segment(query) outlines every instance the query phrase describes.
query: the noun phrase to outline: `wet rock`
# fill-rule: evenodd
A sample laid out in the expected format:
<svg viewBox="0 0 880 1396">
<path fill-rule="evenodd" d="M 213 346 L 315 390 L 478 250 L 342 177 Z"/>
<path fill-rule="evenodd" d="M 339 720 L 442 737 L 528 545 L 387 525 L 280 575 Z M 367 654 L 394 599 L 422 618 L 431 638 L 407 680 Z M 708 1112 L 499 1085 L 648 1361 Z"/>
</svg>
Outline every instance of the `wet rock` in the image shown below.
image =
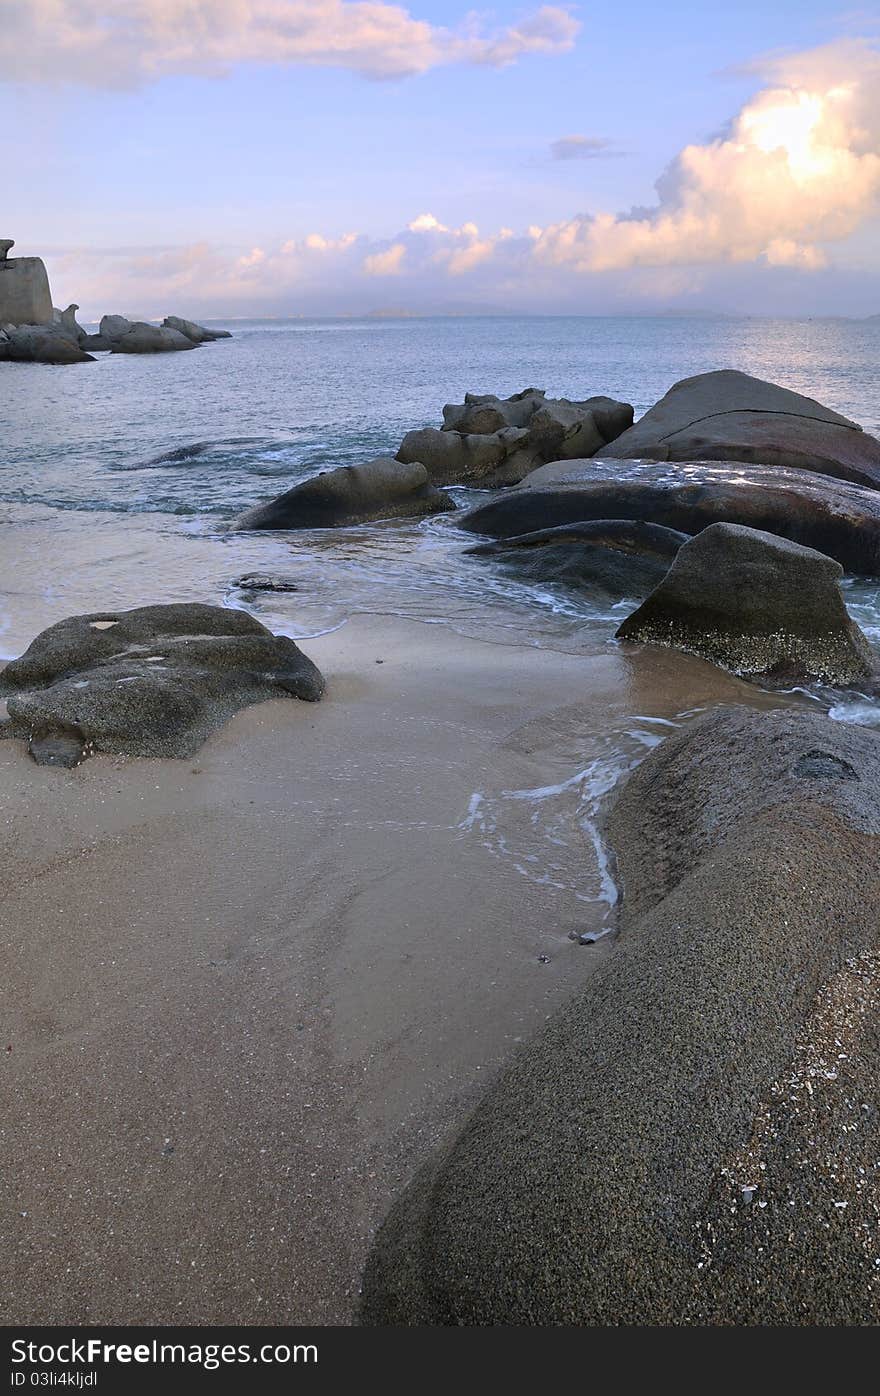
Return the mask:
<svg viewBox="0 0 880 1396">
<path fill-rule="evenodd" d="M 305 481 L 267 503 L 247 511 L 233 525 L 238 529 L 292 529 L 345 526 L 394 517 L 416 517 L 454 509 L 453 500 L 432 485 L 425 467 L 418 463 L 406 464 L 386 458 L 379 458 L 362 465 L 341 467 Z"/>
<path fill-rule="evenodd" d="M 372 1325 L 781 1326 L 862 1326 L 880 1323 L 876 1238 L 880 1183 L 880 736 L 804 712 L 756 713 L 741 708 L 715 711 L 664 741 L 629 779 L 606 824 L 622 881 L 621 933 L 613 953 L 499 1076 L 465 1126 L 414 1179 L 377 1236 L 365 1275 L 362 1322 Z M 852 769 L 857 779 L 801 777 L 802 761 L 817 750 Z"/>
<path fill-rule="evenodd" d="M 663 398 L 603 453 L 611 458 L 681 461 L 721 460 L 789 467 L 819 472 L 871 487 L 880 487 L 880 442 L 853 422 L 812 399 L 741 372 L 724 370 L 694 376 L 676 383 Z"/>
<path fill-rule="evenodd" d="M 28 740 L 34 758 L 43 763 L 73 765 L 94 750 L 138 756 L 190 757 L 210 734 L 241 708 L 267 699 L 290 695 L 310 701 L 320 698 L 325 684 L 316 666 L 286 637 L 274 635 L 246 612 L 195 603 L 185 603 L 71 617 L 43 631 L 20 658 L 9 663 L 0 675 L 0 694 L 5 695 L 12 735 Z"/>
<path fill-rule="evenodd" d="M 298 583 L 283 577 L 265 574 L 246 574 L 238 579 L 235 585 L 246 590 L 285 592 L 293 592 L 299 589 Z"/>
<path fill-rule="evenodd" d="M 638 609 L 619 626 L 617 638 L 683 649 L 740 675 L 771 675 L 792 683 L 815 679 L 834 684 L 852 684 L 867 678 L 876 666 L 868 641 L 848 615 L 839 586 L 844 570 L 831 557 L 768 533 L 736 525 L 721 523 L 712 525 L 682 546 L 665 576 Z"/>
<path fill-rule="evenodd" d="M 661 465 L 631 466 L 635 474 L 621 479 L 618 463 L 589 460 L 549 465 L 536 471 L 519 489 L 462 515 L 458 523 L 463 529 L 496 537 L 508 537 L 578 522 L 601 519 L 641 519 L 692 535 L 717 522 L 738 523 L 782 536 L 835 558 L 847 572 L 869 575 L 880 574 L 880 498 L 876 491 L 805 471 L 752 466 L 746 479 L 738 468 L 705 462 L 680 468 L 681 474 Z"/>
<path fill-rule="evenodd" d="M 556 581 L 599 588 L 619 597 L 643 596 L 661 581 L 689 535 L 639 520 L 610 519 L 571 524 L 510 537 L 498 542 L 484 543 L 465 550 L 470 555 L 498 557 L 519 575 L 535 581 Z"/>
</svg>

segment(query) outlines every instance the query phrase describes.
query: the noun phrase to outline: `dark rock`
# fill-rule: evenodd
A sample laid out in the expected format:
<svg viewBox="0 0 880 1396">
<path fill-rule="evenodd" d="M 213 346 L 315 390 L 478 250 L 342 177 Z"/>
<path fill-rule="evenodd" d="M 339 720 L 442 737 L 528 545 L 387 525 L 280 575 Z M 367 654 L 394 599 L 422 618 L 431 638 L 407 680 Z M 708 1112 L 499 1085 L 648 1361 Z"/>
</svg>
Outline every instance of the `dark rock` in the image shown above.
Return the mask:
<svg viewBox="0 0 880 1396">
<path fill-rule="evenodd" d="M 112 347 L 111 342 L 103 337 L 101 334 L 85 334 L 80 342 L 80 347 L 84 350 L 92 353 L 101 352 L 109 352 Z"/>
<path fill-rule="evenodd" d="M 239 529 L 294 529 L 343 526 L 396 517 L 415 517 L 455 509 L 454 501 L 431 484 L 424 466 L 417 463 L 406 465 L 391 459 L 380 458 L 362 465 L 341 467 L 307 480 L 265 504 L 256 506 L 240 517 L 233 526 Z"/>
<path fill-rule="evenodd" d="M 816 679 L 835 684 L 852 684 L 868 677 L 876 666 L 868 641 L 848 615 L 839 586 L 844 570 L 830 557 L 777 536 L 738 525 L 719 523 L 709 527 L 682 546 L 666 575 L 638 609 L 617 630 L 617 638 L 687 650 L 740 675 L 763 674 L 794 682 Z"/>
<path fill-rule="evenodd" d="M 555 581 L 596 586 L 618 596 L 643 596 L 662 580 L 682 545 L 688 541 L 689 535 L 641 521 L 612 519 L 572 524 L 514 536 L 498 542 L 480 544 L 465 551 L 470 555 L 495 556 L 516 570 L 516 574 L 537 581 Z"/>
<path fill-rule="evenodd" d="M 508 537 L 582 521 L 602 519 L 641 519 L 692 535 L 717 522 L 738 523 L 781 536 L 834 557 L 849 573 L 880 574 L 880 499 L 874 490 L 804 471 L 752 466 L 746 480 L 739 469 L 710 463 L 684 467 L 682 476 L 662 466 L 632 467 L 637 473 L 628 478 L 615 478 L 617 462 L 588 461 L 543 466 L 519 489 L 464 514 L 457 522 L 463 529 L 496 537 Z"/>
<path fill-rule="evenodd" d="M 111 349 L 113 353 L 146 354 L 191 350 L 198 347 L 193 341 L 174 329 L 152 325 L 145 322 L 133 322 L 129 329 L 111 341 Z"/>
<path fill-rule="evenodd" d="M 612 458 L 681 461 L 732 460 L 816 471 L 871 487 L 880 487 L 880 441 L 861 430 L 860 426 L 812 399 L 741 372 L 724 370 L 699 375 L 677 382 L 661 400 L 632 427 L 617 438 L 604 454 Z"/>
<path fill-rule="evenodd" d="M 62 365 L 94 361 L 93 357 L 76 343 L 55 328 L 26 326 L 8 331 L 5 341 L 0 341 L 0 357 L 13 362 L 33 362 L 45 364 Z"/>
<path fill-rule="evenodd" d="M 613 953 L 500 1075 L 462 1131 L 424 1169 L 393 1209 L 375 1242 L 365 1275 L 362 1323 L 373 1325 L 780 1326 L 865 1326 L 880 1323 L 875 1244 L 880 1188 L 880 736 L 801 711 L 763 714 L 737 709 L 715 711 L 662 743 L 630 778 L 607 823 L 623 886 L 621 934 Z M 817 751 L 852 770 L 858 779 L 801 778 L 798 768 Z"/>
<path fill-rule="evenodd" d="M 74 765 L 92 750 L 143 756 L 189 757 L 214 730 L 244 706 L 288 694 L 311 701 L 320 698 L 325 684 L 315 665 L 287 638 L 274 635 L 246 612 L 189 602 L 72 617 L 44 630 L 20 658 L 9 663 L 0 675 L 0 694 L 5 695 L 13 735 L 27 739 L 38 762 Z"/>
<path fill-rule="evenodd" d="M 212 330 L 189 320 L 174 316 L 167 316 L 163 322 L 163 327 L 171 329 L 182 334 L 196 344 L 232 337 L 231 332 L 224 330 Z"/>
<path fill-rule="evenodd" d="M 299 590 L 297 583 L 279 576 L 260 574 L 248 574 L 238 579 L 235 585 L 243 589 L 259 591 L 292 592 Z"/>
</svg>

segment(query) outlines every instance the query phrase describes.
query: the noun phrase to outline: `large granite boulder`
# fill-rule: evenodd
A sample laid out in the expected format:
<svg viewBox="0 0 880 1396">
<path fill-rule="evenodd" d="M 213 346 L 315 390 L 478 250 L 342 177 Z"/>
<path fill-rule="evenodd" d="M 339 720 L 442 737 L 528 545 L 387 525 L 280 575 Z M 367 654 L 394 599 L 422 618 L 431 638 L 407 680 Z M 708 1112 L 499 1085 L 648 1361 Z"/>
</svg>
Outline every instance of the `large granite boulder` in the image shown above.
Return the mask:
<svg viewBox="0 0 880 1396">
<path fill-rule="evenodd" d="M 877 666 L 866 638 L 848 615 L 839 585 L 844 570 L 833 558 L 772 534 L 733 524 L 713 524 L 681 547 L 667 573 L 639 608 L 618 627 L 617 638 L 687 650 L 739 675 L 766 675 L 792 682 L 816 679 L 835 684 L 853 684 L 868 677 Z"/>
<path fill-rule="evenodd" d="M 59 365 L 94 361 L 93 357 L 54 325 L 27 325 L 15 327 L 6 326 L 0 334 L 0 361 L 25 362 Z"/>
<path fill-rule="evenodd" d="M 198 347 L 193 341 L 179 331 L 163 326 L 157 326 L 144 322 L 133 322 L 129 329 L 111 340 L 111 349 L 113 353 L 150 354 L 188 350 Z"/>
<path fill-rule="evenodd" d="M 406 433 L 397 454 L 397 460 L 407 464 L 418 462 L 422 464 L 435 484 L 460 484 L 489 488 L 519 483 L 528 473 L 542 463 L 542 458 L 528 448 L 528 431 L 520 428 L 505 427 L 491 434 L 465 434 L 446 429 L 423 428 Z"/>
<path fill-rule="evenodd" d="M 9 257 L 9 252 L 14 245 L 14 239 L 1 239 L 0 244 L 0 325 L 26 326 L 51 325 L 53 318 L 53 310 L 49 280 L 43 260 L 37 257 Z"/>
<path fill-rule="evenodd" d="M 447 404 L 442 408 L 443 429 L 463 434 L 490 435 L 506 427 L 526 428 L 535 411 L 546 403 L 546 390 L 528 388 L 503 399 L 493 394 L 466 393 L 463 404 Z"/>
<path fill-rule="evenodd" d="M 232 337 L 231 332 L 224 330 L 213 330 L 186 319 L 175 316 L 168 316 L 162 321 L 163 326 L 182 334 L 196 344 Z"/>
<path fill-rule="evenodd" d="M 125 316 L 112 314 L 103 316 L 100 322 L 99 333 L 102 339 L 111 344 L 132 330 L 132 323 Z"/>
<path fill-rule="evenodd" d="M 618 463 L 589 460 L 540 467 L 521 487 L 463 514 L 458 522 L 464 530 L 496 537 L 507 537 L 588 520 L 641 519 L 692 535 L 717 522 L 739 523 L 784 537 L 833 557 L 849 572 L 880 576 L 880 498 L 877 491 L 805 471 L 753 466 L 745 479 L 740 469 L 711 463 L 683 467 L 680 474 L 660 465 L 632 466 L 630 474 L 618 477 Z"/>
<path fill-rule="evenodd" d="M 243 707 L 271 698 L 291 695 L 311 702 L 321 697 L 325 684 L 319 671 L 288 637 L 276 636 L 245 612 L 197 603 L 149 606 L 121 612 L 101 612 L 68 618 L 40 633 L 22 656 L 0 672 L 0 696 L 5 696 L 8 714 L 3 735 L 25 738 L 34 757 L 41 764 L 75 765 L 94 750 L 136 756 L 187 757 L 197 750 L 209 734 Z"/>
<path fill-rule="evenodd" d="M 425 466 L 415 463 L 406 465 L 391 459 L 379 458 L 358 466 L 347 466 L 323 473 L 296 486 L 265 504 L 256 506 L 237 519 L 234 527 L 238 529 L 294 529 L 347 526 L 387 518 L 416 517 L 455 509 L 454 501 L 431 484 Z"/>
<path fill-rule="evenodd" d="M 580 401 L 547 399 L 544 390 L 528 388 L 507 398 L 467 393 L 463 404 L 444 405 L 442 429 L 425 428 L 407 433 L 398 452 L 398 460 L 423 462 L 436 484 L 462 483 L 489 489 L 517 484 L 538 467 L 550 460 L 587 457 L 602 449 L 633 423 L 632 406 L 603 396 Z"/>
<path fill-rule="evenodd" d="M 619 598 L 643 597 L 662 580 L 689 535 L 639 520 L 608 519 L 560 526 L 477 545 L 465 550 L 467 554 L 495 558 L 520 578 L 543 582 L 559 582 L 599 589 Z"/>
<path fill-rule="evenodd" d="M 880 736 L 801 711 L 762 713 L 718 709 L 662 743 L 630 778 L 607 823 L 623 891 L 619 944 L 573 998 L 502 1072 L 462 1131 L 415 1179 L 378 1234 L 365 1276 L 362 1323 L 375 1325 L 862 1326 L 880 1323 L 877 1222 L 880 1200 Z"/>
<path fill-rule="evenodd" d="M 880 487 L 880 442 L 855 423 L 810 398 L 735 370 L 722 370 L 698 375 L 679 382 L 633 426 L 621 435 L 602 453 L 610 458 L 682 461 L 722 460 L 783 466 L 819 472 L 872 487 Z"/>
</svg>

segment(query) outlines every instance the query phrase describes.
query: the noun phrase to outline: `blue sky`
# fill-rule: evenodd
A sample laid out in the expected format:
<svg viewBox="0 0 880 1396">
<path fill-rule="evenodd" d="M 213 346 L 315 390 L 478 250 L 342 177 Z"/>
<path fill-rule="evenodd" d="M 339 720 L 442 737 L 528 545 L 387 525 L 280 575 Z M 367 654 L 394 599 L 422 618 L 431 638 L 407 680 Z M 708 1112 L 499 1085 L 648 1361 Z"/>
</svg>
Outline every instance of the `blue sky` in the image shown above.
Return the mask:
<svg viewBox="0 0 880 1396">
<path fill-rule="evenodd" d="M 875 90 L 878 27 L 869 14 L 808 0 L 741 0 L 711 12 L 705 3 L 594 3 L 560 8 L 581 25 L 571 36 L 552 20 L 548 52 L 529 40 L 509 65 L 443 57 L 426 71 L 381 81 L 345 66 L 312 66 L 296 50 L 281 63 L 250 58 L 248 33 L 221 33 L 223 74 L 190 71 L 199 59 L 180 60 L 165 36 L 149 73 L 133 67 L 129 52 L 112 33 L 90 62 L 80 48 L 58 42 L 58 4 L 74 28 L 97 8 L 110 20 L 151 10 L 150 0 L 0 0 L 0 114 L 7 137 L 0 234 L 17 238 L 17 251 L 45 253 L 58 300 L 77 299 L 89 314 L 115 308 L 156 315 L 170 309 L 215 314 L 345 312 L 397 304 L 406 309 L 632 310 L 678 304 L 761 311 L 862 314 L 880 311 L 876 186 L 866 158 L 880 149 Z M 658 206 L 655 183 L 686 146 L 713 147 L 756 94 L 781 86 L 779 76 L 753 66 L 768 54 L 782 56 L 782 90 L 820 93 L 851 75 L 859 82 L 858 195 L 843 222 L 810 198 L 803 243 L 795 216 L 766 230 L 771 253 L 750 235 L 731 249 L 695 240 L 692 257 L 678 232 L 673 253 L 639 250 L 619 255 L 596 250 L 592 217 Z M 482 13 L 479 44 L 514 30 L 541 6 L 499 4 Z M 468 10 L 459 4 L 411 2 L 410 19 L 461 34 Z M 799 80 L 796 56 L 827 53 L 811 86 Z M 419 238 L 407 225 L 428 212 L 444 227 Z M 313 0 L 317 25 L 339 18 L 335 0 Z M 679 168 L 668 207 L 693 198 Z M 176 0 L 184 27 L 208 0 Z M 248 0 L 257 27 L 266 5 L 283 8 L 291 0 Z M 356 32 L 362 17 L 342 6 L 341 22 Z M 580 137 L 566 149 L 572 158 L 553 158 L 554 142 Z M 19 81 L 23 39 L 33 60 Z M 633 232 L 615 225 L 607 236 L 619 242 Z M 326 248 L 303 246 L 309 236 L 325 239 Z M 845 47 L 861 38 L 858 62 Z M 849 156 L 849 135 L 833 141 Z M 456 264 L 456 250 L 478 248 Z M 224 0 L 212 0 L 221 24 Z M 753 198 L 768 197 L 759 180 Z"/>
</svg>

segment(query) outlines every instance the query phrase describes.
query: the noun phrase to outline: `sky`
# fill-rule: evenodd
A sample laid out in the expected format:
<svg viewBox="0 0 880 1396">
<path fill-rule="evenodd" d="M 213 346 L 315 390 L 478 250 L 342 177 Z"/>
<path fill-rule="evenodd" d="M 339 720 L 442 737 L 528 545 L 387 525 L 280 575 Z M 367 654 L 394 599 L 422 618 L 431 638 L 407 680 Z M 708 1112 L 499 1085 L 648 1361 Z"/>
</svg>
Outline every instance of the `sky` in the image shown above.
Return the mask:
<svg viewBox="0 0 880 1396">
<path fill-rule="evenodd" d="M 682 0 L 541 5 L 501 3 L 476 11 L 449 0 L 142 0 L 0 0 L 0 119 L 5 134 L 0 206 L 0 236 L 16 238 L 15 254 L 45 256 L 56 304 L 79 303 L 83 320 L 111 311 L 146 317 L 417 313 L 644 314 L 688 309 L 754 314 L 859 316 L 880 313 L 880 19 L 875 11 L 806 0 L 734 0 L 722 7 Z"/>
</svg>

